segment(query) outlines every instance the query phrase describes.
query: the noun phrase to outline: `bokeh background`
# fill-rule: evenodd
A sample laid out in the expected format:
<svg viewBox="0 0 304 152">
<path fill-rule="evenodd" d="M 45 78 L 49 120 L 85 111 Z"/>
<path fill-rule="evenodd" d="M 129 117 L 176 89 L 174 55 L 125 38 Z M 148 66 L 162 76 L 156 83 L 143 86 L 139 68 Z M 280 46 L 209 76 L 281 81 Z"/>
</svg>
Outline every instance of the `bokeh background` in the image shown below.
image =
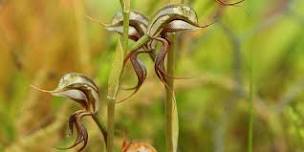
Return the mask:
<svg viewBox="0 0 304 152">
<path fill-rule="evenodd" d="M 243 152 L 247 149 L 248 126 L 249 119 L 248 100 L 250 82 L 254 83 L 254 140 L 253 144 L 255 152 L 304 152 L 304 11 L 304 0 L 248 0 L 235 6 L 221 8 L 214 0 L 189 0 L 185 1 L 196 10 L 201 24 L 208 23 L 213 13 L 221 9 L 220 19 L 214 25 L 199 31 L 179 34 L 176 71 L 176 75 L 190 77 L 190 79 L 176 79 L 176 96 L 180 120 L 180 129 L 179 152 Z M 64 147 L 70 145 L 74 137 L 67 136 L 67 120 L 69 115 L 80 107 L 64 99 L 38 92 L 30 88 L 31 84 L 46 89 L 54 89 L 63 73 L 78 72 L 84 73 L 94 79 L 100 87 L 102 100 L 99 118 L 105 122 L 107 83 L 114 51 L 120 35 L 108 32 L 96 23 L 86 19 L 87 14 L 107 24 L 120 8 L 119 0 L 0 0 L 0 151 L 13 152 L 43 152 L 56 151 L 55 147 Z M 140 56 L 148 66 L 149 76 L 143 87 L 134 98 L 117 106 L 115 144 L 118 150 L 124 139 L 149 142 L 161 152 L 165 151 L 164 136 L 164 109 L 163 105 L 165 92 L 163 87 L 154 74 L 153 65 L 147 56 Z M 132 0 L 132 8 L 152 17 L 155 11 L 169 2 L 158 0 Z M 91 152 L 103 151 L 102 139 L 94 124 L 88 118 L 85 122 L 89 130 L 89 143 L 86 151 Z M 135 83 L 136 77 L 132 72 L 124 74 L 123 84 L 130 85 Z M 250 68 L 254 73 L 250 79 Z"/>
</svg>

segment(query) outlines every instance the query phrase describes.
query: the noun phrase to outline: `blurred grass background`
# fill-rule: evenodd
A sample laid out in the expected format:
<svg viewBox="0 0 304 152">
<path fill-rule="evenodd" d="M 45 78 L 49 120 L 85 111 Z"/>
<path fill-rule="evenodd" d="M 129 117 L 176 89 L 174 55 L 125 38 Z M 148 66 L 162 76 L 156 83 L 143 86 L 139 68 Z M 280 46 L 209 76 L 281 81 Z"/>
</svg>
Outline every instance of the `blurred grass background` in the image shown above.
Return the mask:
<svg viewBox="0 0 304 152">
<path fill-rule="evenodd" d="M 248 97 L 250 58 L 253 58 L 254 108 L 255 112 L 254 125 L 254 140 L 253 144 L 255 152 L 304 152 L 304 102 L 304 1 L 298 0 L 247 0 L 240 5 L 225 8 L 219 21 L 207 29 L 189 33 L 181 33 L 180 39 L 176 74 L 180 76 L 190 76 L 191 79 L 176 79 L 176 91 L 180 121 L 180 132 L 179 149 L 183 152 L 237 152 L 246 151 L 248 130 Z M 108 76 L 115 47 L 119 36 L 108 32 L 103 28 L 87 19 L 86 15 L 92 16 L 105 23 L 109 23 L 114 13 L 120 10 L 119 1 L 91 0 L 50 0 L 46 1 L 34 0 L 0 0 L 0 151 L 15 152 L 41 152 L 56 151 L 53 147 L 66 147 L 74 138 L 66 136 L 67 118 L 78 106 L 59 98 L 53 98 L 49 95 L 38 92 L 30 88 L 30 83 L 45 89 L 52 89 L 56 87 L 58 80 L 65 72 L 82 72 L 95 79 L 101 89 L 102 102 L 101 106 L 100 119 L 105 120 L 105 100 Z M 148 57 L 142 56 L 143 60 L 149 65 L 149 76 L 143 87 L 134 98 L 117 106 L 116 126 L 117 130 L 116 146 L 120 147 L 124 139 L 145 141 L 153 144 L 159 152 L 164 152 L 164 90 L 154 74 L 153 65 Z M 213 0 L 189 0 L 186 2 L 196 10 L 202 24 L 208 22 L 208 17 L 220 6 Z M 156 10 L 169 2 L 157 0 L 132 0 L 132 8 L 142 12 L 151 17 Z M 92 121 L 86 120 L 90 136 L 87 152 L 102 151 L 101 137 Z M 131 85 L 135 82 L 135 75 L 128 72 L 125 76 L 124 83 Z"/>
</svg>

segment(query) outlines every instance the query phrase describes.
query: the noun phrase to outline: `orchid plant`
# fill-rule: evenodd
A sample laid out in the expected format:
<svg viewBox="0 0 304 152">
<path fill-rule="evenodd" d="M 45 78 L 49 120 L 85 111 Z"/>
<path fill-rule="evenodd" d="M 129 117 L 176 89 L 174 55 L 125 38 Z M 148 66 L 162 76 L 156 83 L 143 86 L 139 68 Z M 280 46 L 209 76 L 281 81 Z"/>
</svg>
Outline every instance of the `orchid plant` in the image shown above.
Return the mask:
<svg viewBox="0 0 304 152">
<path fill-rule="evenodd" d="M 154 70 L 158 78 L 169 92 L 172 92 L 170 96 L 175 101 L 173 85 L 169 83 L 171 79 L 177 78 L 173 75 L 168 73 L 168 68 L 165 67 L 169 51 L 177 51 L 172 48 L 173 42 L 169 35 L 177 32 L 198 30 L 212 25 L 216 20 L 204 25 L 200 25 L 198 21 L 198 17 L 194 9 L 189 6 L 182 4 L 170 4 L 158 10 L 152 18 L 151 20 L 141 13 L 136 11 L 122 12 L 118 12 L 113 18 L 111 24 L 101 24 L 109 31 L 118 33 L 122 35 L 126 33 L 129 39 L 135 41 L 134 45 L 127 53 L 123 60 L 123 65 L 122 70 L 124 70 L 127 63 L 130 62 L 137 77 L 137 84 L 133 87 L 128 88 L 126 89 L 134 91 L 126 97 L 116 102 L 117 103 L 127 100 L 138 92 L 147 77 L 147 70 L 145 64 L 139 59 L 139 55 L 144 54 L 149 55 L 154 64 Z M 109 146 L 107 139 L 109 130 L 114 128 L 108 128 L 108 132 L 96 116 L 99 105 L 99 97 L 100 93 L 99 89 L 93 80 L 82 74 L 76 73 L 66 73 L 60 80 L 56 89 L 51 91 L 40 89 L 34 86 L 32 87 L 38 90 L 56 96 L 61 96 L 69 98 L 79 104 L 83 109 L 74 112 L 69 118 L 68 124 L 71 134 L 73 134 L 75 129 L 77 134 L 74 143 L 70 146 L 62 149 L 70 149 L 80 146 L 77 151 L 82 151 L 86 146 L 88 142 L 88 133 L 86 128 L 81 121 L 84 117 L 91 117 L 96 123 L 103 135 L 106 145 Z M 177 127 L 173 130 L 169 129 L 169 133 L 167 134 L 172 136 L 168 142 L 172 142 L 168 151 L 177 151 L 178 127 L 178 119 L 176 103 L 174 103 L 175 116 L 171 114 L 174 112 L 170 109 L 166 111 L 169 117 L 166 121 L 173 127 L 171 123 L 176 123 Z M 129 147 L 137 147 L 136 144 L 128 143 L 123 144 L 122 151 L 129 151 Z M 244 1 L 244 0 L 230 4 L 220 0 L 214 0 L 224 6 L 229 6 L 238 4 Z M 124 22 L 127 17 L 129 25 L 126 29 Z M 151 151 L 156 151 L 153 147 L 149 147 Z M 162 44 L 158 51 L 158 43 Z M 112 146 L 107 150 L 112 152 Z M 111 140 L 109 143 L 113 143 Z"/>
<path fill-rule="evenodd" d="M 48 93 L 55 96 L 60 96 L 69 98 L 79 104 L 82 108 L 82 109 L 74 112 L 69 118 L 68 125 L 69 123 L 69 130 L 72 136 L 74 132 L 74 128 L 75 128 L 77 135 L 76 139 L 72 145 L 68 147 L 64 148 L 57 148 L 60 149 L 70 149 L 75 147 L 81 145 L 78 151 L 82 151 L 86 146 L 88 142 L 88 134 L 87 130 L 81 121 L 84 117 L 89 116 L 93 118 L 93 119 L 100 128 L 102 133 L 105 138 L 106 136 L 106 132 L 104 127 L 102 127 L 96 118 L 95 114 L 97 113 L 99 106 L 99 89 L 95 83 L 91 79 L 84 75 L 79 73 L 67 73 L 61 78 L 56 89 L 50 91 L 41 89 L 33 86 L 32 87 L 40 91 Z"/>
</svg>

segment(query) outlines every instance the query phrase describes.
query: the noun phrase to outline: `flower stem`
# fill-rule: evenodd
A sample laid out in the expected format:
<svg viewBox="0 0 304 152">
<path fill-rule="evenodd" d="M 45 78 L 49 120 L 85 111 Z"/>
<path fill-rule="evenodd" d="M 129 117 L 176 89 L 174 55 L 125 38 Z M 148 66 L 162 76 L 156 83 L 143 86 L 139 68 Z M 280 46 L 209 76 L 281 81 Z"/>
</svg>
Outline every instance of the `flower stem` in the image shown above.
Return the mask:
<svg viewBox="0 0 304 152">
<path fill-rule="evenodd" d="M 107 131 L 105 127 L 99 120 L 96 114 L 92 115 L 92 117 L 94 121 L 99 129 L 103 136 L 106 147 L 107 147 Z"/>
<path fill-rule="evenodd" d="M 122 42 L 122 46 L 125 54 L 128 50 L 128 38 L 129 24 L 129 20 L 130 4 L 130 0 L 120 0 L 121 7 L 123 14 L 123 31 Z"/>
<path fill-rule="evenodd" d="M 114 150 L 114 143 L 113 145 L 114 137 L 114 126 L 115 110 L 115 100 L 111 100 L 113 101 L 109 101 L 108 106 L 108 119 L 107 121 L 108 127 L 107 144 L 107 152 L 113 152 Z"/>
<path fill-rule="evenodd" d="M 172 109 L 177 107 L 173 106 L 175 105 L 174 88 L 174 79 L 169 77 L 167 83 L 168 87 L 166 87 L 166 100 L 165 105 L 166 125 L 166 142 L 167 152 L 174 152 L 174 139 L 175 141 L 173 134 L 174 130 L 173 129 L 173 111 L 178 109 Z M 175 46 L 174 42 L 176 39 L 175 33 L 172 37 L 173 43 L 172 41 L 170 49 L 168 53 L 167 64 L 167 73 L 172 76 L 174 75 L 175 61 L 175 53 L 174 55 L 175 50 Z"/>
<path fill-rule="evenodd" d="M 108 101 L 108 112 L 107 110 L 108 115 L 107 126 L 108 124 L 107 145 L 107 152 L 113 152 L 114 150 L 114 134 L 115 124 L 114 126 L 115 118 L 115 105 L 117 97 L 119 85 L 120 85 L 120 78 L 122 73 L 123 63 L 124 57 L 128 49 L 128 40 L 129 20 L 130 4 L 130 0 L 120 0 L 120 2 L 123 14 L 123 34 L 122 41 L 121 39 L 122 44 L 119 43 L 118 51 L 117 49 L 116 51 L 116 55 L 113 62 L 113 68 L 110 75 L 109 80 Z"/>
<path fill-rule="evenodd" d="M 167 152 L 177 152 L 178 143 L 179 127 L 177 105 L 175 98 L 174 87 L 174 80 L 175 58 L 175 53 L 177 50 L 177 40 L 175 32 L 172 36 L 170 47 L 167 58 L 167 74 L 174 77 L 168 78 L 167 82 L 166 93 L 165 111 L 166 119 L 166 144 Z M 185 2 L 182 0 L 171 0 L 168 2 L 173 3 L 178 3 L 182 4 Z"/>
</svg>

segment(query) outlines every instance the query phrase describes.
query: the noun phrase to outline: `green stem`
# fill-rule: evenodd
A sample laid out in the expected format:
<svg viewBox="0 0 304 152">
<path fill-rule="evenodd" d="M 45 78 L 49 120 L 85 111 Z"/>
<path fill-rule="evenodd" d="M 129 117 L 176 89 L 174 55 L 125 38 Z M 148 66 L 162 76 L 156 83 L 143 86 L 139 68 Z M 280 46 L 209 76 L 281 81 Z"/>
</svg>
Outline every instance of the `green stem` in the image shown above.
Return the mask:
<svg viewBox="0 0 304 152">
<path fill-rule="evenodd" d="M 249 91 L 249 120 L 248 137 L 248 152 L 252 152 L 253 150 L 253 130 L 254 114 L 254 106 L 253 102 L 254 92 L 254 85 L 253 87 L 254 79 L 253 70 L 254 66 L 253 57 L 253 51 L 251 51 L 250 56 L 250 73 L 249 80 L 250 78 Z"/>
<path fill-rule="evenodd" d="M 168 83 L 168 87 L 166 87 L 166 100 L 165 104 L 166 126 L 166 142 L 167 152 L 172 152 L 174 151 L 174 147 L 173 131 L 173 126 L 172 121 L 173 113 L 174 97 L 174 79 L 172 78 L 168 78 L 167 85 Z M 174 75 L 175 61 L 175 56 L 174 52 L 175 50 L 175 46 L 174 42 L 176 38 L 174 33 L 174 35 L 172 37 L 173 42 L 168 53 L 167 62 L 167 73 L 172 76 Z"/>
<path fill-rule="evenodd" d="M 119 63 L 115 63 L 116 59 L 114 61 L 113 66 L 114 64 L 113 70 L 112 68 L 113 72 L 111 76 L 109 77 L 114 76 L 114 78 L 109 78 L 113 80 L 111 80 L 109 86 L 110 90 L 108 98 L 108 112 L 107 110 L 108 115 L 107 126 L 108 124 L 107 144 L 107 152 L 113 152 L 114 150 L 114 134 L 115 124 L 114 126 L 115 118 L 115 105 L 117 97 L 119 85 L 120 85 L 120 78 L 122 74 L 122 70 L 123 58 L 127 52 L 128 48 L 128 40 L 129 22 L 130 2 L 130 0 L 120 0 L 121 7 L 123 11 L 123 29 L 122 44 L 122 48 L 123 52 L 120 54 L 118 51 L 118 59 L 117 57 Z M 114 71 L 118 71 L 117 73 Z"/>
<path fill-rule="evenodd" d="M 128 38 L 129 24 L 129 20 L 130 4 L 130 0 L 120 0 L 122 9 L 123 9 L 123 31 L 122 42 L 122 46 L 125 54 L 127 52 L 128 48 Z"/>
<path fill-rule="evenodd" d="M 107 131 L 105 127 L 99 120 L 97 116 L 97 114 L 93 114 L 95 115 L 92 115 L 92 117 L 95 123 L 101 132 L 103 136 L 105 142 L 106 148 L 107 146 Z"/>
<path fill-rule="evenodd" d="M 114 150 L 114 143 L 113 145 L 114 137 L 114 126 L 115 110 L 115 100 L 111 100 L 110 102 L 109 100 L 108 107 L 108 114 L 107 112 L 108 117 L 107 124 L 108 124 L 108 128 L 107 143 L 107 152 L 113 152 Z"/>
<path fill-rule="evenodd" d="M 165 135 L 166 140 L 166 144 L 167 152 L 175 152 L 177 151 L 178 137 L 178 118 L 176 102 L 175 98 L 174 87 L 174 78 L 169 78 L 167 79 L 166 96 L 165 108 L 166 122 L 166 137 Z M 167 74 L 173 76 L 174 76 L 175 62 L 175 52 L 177 51 L 176 34 L 173 34 L 171 43 L 167 58 Z M 183 3 L 183 1 L 177 0 L 179 1 L 170 0 L 170 3 Z"/>
<path fill-rule="evenodd" d="M 150 39 L 151 38 L 147 35 L 143 35 L 140 39 L 136 41 L 136 42 L 132 47 L 130 50 L 131 51 L 136 50 L 140 48 L 144 45 L 146 44 L 146 41 L 147 43 Z"/>
</svg>

